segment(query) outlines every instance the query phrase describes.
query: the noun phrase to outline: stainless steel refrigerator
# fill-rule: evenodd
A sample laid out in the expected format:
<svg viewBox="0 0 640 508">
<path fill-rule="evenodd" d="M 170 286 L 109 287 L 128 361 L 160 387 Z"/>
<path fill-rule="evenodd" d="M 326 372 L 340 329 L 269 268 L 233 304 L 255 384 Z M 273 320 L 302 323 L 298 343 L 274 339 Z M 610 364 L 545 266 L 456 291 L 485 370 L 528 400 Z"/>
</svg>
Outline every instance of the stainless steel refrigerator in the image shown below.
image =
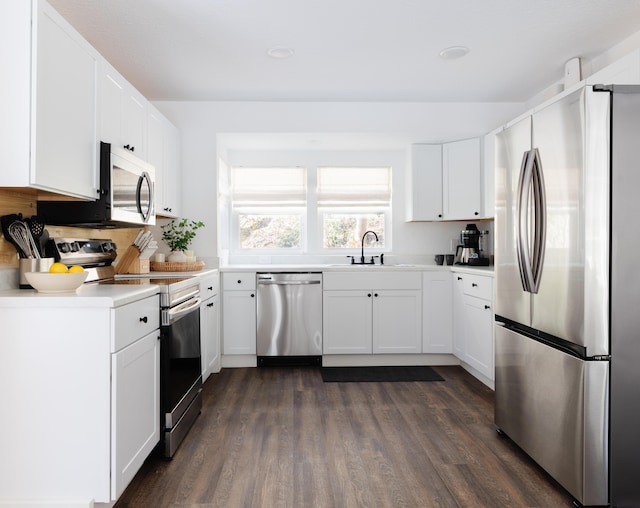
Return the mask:
<svg viewBox="0 0 640 508">
<path fill-rule="evenodd" d="M 640 507 L 640 271 L 640 105 L 640 86 L 585 86 L 566 93 L 511 123 L 498 135 L 496 161 L 495 269 L 496 273 L 495 382 L 495 424 L 565 488 L 582 506 Z"/>
</svg>

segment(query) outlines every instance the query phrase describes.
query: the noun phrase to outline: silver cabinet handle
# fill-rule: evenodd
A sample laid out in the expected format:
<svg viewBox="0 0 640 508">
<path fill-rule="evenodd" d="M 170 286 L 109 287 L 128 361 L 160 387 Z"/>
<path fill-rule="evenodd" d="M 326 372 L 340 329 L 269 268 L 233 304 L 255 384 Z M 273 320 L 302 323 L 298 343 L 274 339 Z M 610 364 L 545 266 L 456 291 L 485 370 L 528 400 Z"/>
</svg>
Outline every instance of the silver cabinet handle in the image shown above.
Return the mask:
<svg viewBox="0 0 640 508">
<path fill-rule="evenodd" d="M 305 285 L 320 284 L 320 280 L 304 281 L 276 281 L 259 279 L 257 284 L 266 285 Z"/>
</svg>

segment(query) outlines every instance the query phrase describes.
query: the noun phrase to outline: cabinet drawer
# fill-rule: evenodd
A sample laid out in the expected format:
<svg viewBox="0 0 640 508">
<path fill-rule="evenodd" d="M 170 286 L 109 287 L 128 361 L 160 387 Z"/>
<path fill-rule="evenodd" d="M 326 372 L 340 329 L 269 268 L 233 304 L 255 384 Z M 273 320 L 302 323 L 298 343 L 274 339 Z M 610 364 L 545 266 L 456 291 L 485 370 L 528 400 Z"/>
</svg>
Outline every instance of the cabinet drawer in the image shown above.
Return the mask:
<svg viewBox="0 0 640 508">
<path fill-rule="evenodd" d="M 478 276 L 476 275 L 462 274 L 464 293 L 467 295 L 476 297 L 491 301 L 493 298 L 493 282 L 491 277 Z"/>
<path fill-rule="evenodd" d="M 219 274 L 210 274 L 212 275 L 201 276 L 199 282 L 201 298 L 204 300 L 209 298 L 219 293 Z"/>
<path fill-rule="evenodd" d="M 223 273 L 223 286 L 225 291 L 230 290 L 255 290 L 256 284 L 256 274 L 253 272 L 229 272 L 227 273 Z"/>
<path fill-rule="evenodd" d="M 112 329 L 114 332 L 112 338 L 112 352 L 115 352 L 132 343 L 159 328 L 160 324 L 160 317 L 159 296 L 155 295 L 144 299 L 118 308 L 112 309 Z"/>
</svg>

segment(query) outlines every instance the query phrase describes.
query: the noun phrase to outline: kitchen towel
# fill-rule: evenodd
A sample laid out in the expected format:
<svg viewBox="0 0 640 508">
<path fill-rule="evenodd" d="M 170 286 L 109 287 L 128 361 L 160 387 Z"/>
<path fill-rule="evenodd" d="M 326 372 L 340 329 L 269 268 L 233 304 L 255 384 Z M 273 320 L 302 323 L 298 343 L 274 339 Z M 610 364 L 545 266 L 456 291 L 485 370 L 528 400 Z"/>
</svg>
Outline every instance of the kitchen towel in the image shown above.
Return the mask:
<svg viewBox="0 0 640 508">
<path fill-rule="evenodd" d="M 443 381 L 445 380 L 430 367 L 424 366 L 377 366 L 375 367 L 324 367 L 321 369 L 322 377 L 324 382 L 389 382 L 412 381 Z"/>
</svg>

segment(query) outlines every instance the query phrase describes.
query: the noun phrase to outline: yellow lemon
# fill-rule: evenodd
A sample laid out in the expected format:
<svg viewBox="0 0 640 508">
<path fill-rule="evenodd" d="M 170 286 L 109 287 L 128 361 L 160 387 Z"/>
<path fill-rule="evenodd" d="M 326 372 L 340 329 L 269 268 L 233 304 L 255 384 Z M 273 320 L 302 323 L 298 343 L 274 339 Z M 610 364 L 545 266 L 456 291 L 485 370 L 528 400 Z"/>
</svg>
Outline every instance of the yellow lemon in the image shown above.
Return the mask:
<svg viewBox="0 0 640 508">
<path fill-rule="evenodd" d="M 84 272 L 84 268 L 82 266 L 76 265 L 72 265 L 74 266 L 69 267 L 68 272 L 71 273 L 77 273 Z"/>
<path fill-rule="evenodd" d="M 69 270 L 68 270 L 67 266 L 62 263 L 57 262 L 52 264 L 49 270 L 50 273 L 68 273 Z"/>
</svg>

